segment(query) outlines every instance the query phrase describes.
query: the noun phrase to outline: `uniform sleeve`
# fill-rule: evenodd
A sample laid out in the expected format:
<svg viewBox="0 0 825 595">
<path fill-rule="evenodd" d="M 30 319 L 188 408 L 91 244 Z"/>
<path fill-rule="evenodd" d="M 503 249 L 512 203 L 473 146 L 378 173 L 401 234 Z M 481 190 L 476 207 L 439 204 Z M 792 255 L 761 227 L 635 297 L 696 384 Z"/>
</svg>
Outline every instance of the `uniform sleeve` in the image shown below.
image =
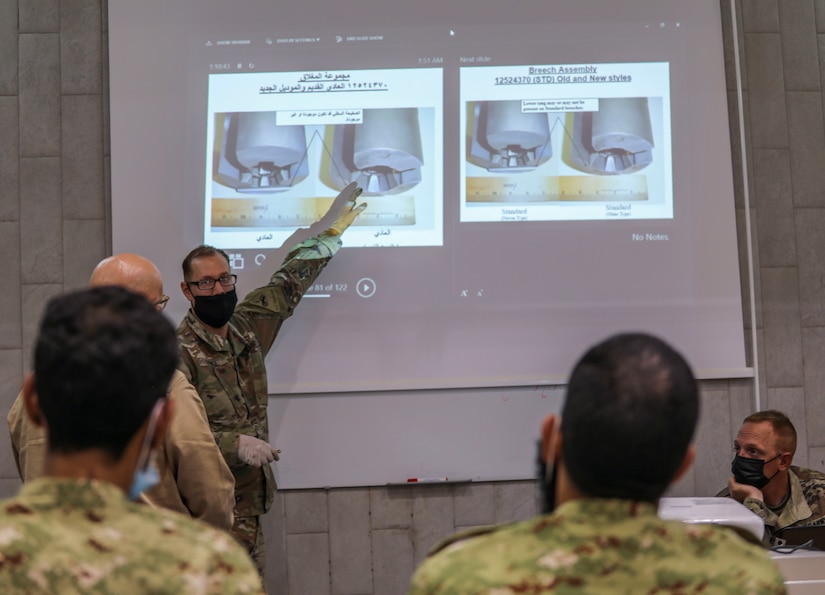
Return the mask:
<svg viewBox="0 0 825 595">
<path fill-rule="evenodd" d="M 413 575 L 407 595 L 429 595 L 443 591 L 439 590 L 440 582 L 431 570 L 432 563 L 428 558 L 417 568 Z"/>
<path fill-rule="evenodd" d="M 42 477 L 45 461 L 47 442 L 46 434 L 43 428 L 32 423 L 24 409 L 22 390 L 14 402 L 7 418 L 9 427 L 12 450 L 20 477 L 23 482 Z"/>
<path fill-rule="evenodd" d="M 779 519 L 777 515 L 767 507 L 765 503 L 754 498 L 746 498 L 743 503 L 744 506 L 760 517 L 765 527 L 762 539 L 762 544 L 770 548 L 773 534 L 775 532 Z"/>
<path fill-rule="evenodd" d="M 280 323 L 291 315 L 303 296 L 313 284 L 333 256 L 337 253 L 341 246 L 340 237 L 324 233 L 299 243 L 292 248 L 277 271 L 272 276 L 268 284 L 250 292 L 238 306 L 235 312 L 241 312 L 251 325 L 264 351 L 268 351 L 272 345 L 280 328 Z"/>
<path fill-rule="evenodd" d="M 175 411 L 166 439 L 169 461 L 182 500 L 193 518 L 200 519 L 220 529 L 229 530 L 233 522 L 234 494 L 234 479 L 212 435 L 204 407 L 195 389 L 182 374 L 176 374 L 170 387 L 170 398 L 175 404 Z"/>
</svg>

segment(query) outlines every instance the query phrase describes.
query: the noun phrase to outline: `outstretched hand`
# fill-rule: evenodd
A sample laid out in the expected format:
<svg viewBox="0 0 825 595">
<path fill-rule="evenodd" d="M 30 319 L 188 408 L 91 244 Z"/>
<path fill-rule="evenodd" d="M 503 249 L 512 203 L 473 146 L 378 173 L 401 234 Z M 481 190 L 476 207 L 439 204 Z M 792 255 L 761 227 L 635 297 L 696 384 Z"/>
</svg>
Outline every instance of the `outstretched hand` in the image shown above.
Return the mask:
<svg viewBox="0 0 825 595">
<path fill-rule="evenodd" d="M 352 223 L 360 213 L 366 209 L 367 203 L 362 203 L 356 206 L 357 199 L 364 190 L 358 187 L 354 181 L 343 189 L 333 203 L 334 204 L 343 196 L 347 197 L 343 203 L 335 219 L 327 231 L 334 235 L 341 235 Z"/>
</svg>

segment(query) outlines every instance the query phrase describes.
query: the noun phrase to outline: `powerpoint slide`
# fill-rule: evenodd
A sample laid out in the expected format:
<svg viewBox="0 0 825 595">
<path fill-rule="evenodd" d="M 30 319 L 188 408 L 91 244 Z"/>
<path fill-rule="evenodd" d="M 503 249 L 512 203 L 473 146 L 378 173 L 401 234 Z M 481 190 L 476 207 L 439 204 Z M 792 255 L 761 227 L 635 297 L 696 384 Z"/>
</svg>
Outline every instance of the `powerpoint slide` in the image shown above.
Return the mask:
<svg viewBox="0 0 825 595">
<path fill-rule="evenodd" d="M 557 0 L 394 3 L 366 0 L 357 7 L 325 0 L 219 2 L 111 0 L 109 10 L 113 250 L 138 252 L 159 263 L 164 278 L 179 279 L 181 258 L 202 241 L 227 251 L 240 295 L 267 283 L 292 246 L 331 224 L 330 207 L 344 186 L 360 185 L 367 208 L 341 237 L 343 248 L 314 282 L 279 337 L 268 363 L 271 391 L 281 393 L 411 390 L 451 387 L 517 386 L 563 381 L 577 353 L 608 333 L 635 330 L 655 332 L 681 346 L 697 370 L 739 370 L 745 367 L 733 171 L 720 9 L 717 0 Z M 189 302 L 173 296 L 166 313 L 175 321 L 185 315 Z"/>
<path fill-rule="evenodd" d="M 240 249 L 277 247 L 298 228 L 312 225 L 325 215 L 339 191 L 354 181 L 364 190 L 359 201 L 368 205 L 346 236 L 347 246 L 439 246 L 443 244 L 442 70 L 436 69 L 278 72 L 209 75 L 208 96 L 204 236 L 207 243 Z"/>
<path fill-rule="evenodd" d="M 670 128 L 669 64 L 659 63 L 581 64 L 460 68 L 462 146 L 461 173 L 461 222 L 641 219 L 669 219 L 673 217 L 672 164 Z"/>
</svg>

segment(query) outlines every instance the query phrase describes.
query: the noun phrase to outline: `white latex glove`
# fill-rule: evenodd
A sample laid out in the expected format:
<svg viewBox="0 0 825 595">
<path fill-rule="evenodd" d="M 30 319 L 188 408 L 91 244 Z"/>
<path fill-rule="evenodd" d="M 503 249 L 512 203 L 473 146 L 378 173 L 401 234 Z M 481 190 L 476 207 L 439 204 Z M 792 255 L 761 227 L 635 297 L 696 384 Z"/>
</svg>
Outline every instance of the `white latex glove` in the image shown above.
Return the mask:
<svg viewBox="0 0 825 595">
<path fill-rule="evenodd" d="M 238 458 L 246 464 L 257 467 L 261 467 L 266 464 L 279 460 L 278 452 L 267 442 L 251 436 L 243 434 L 239 436 L 238 454 Z"/>
<path fill-rule="evenodd" d="M 333 205 L 342 196 L 347 196 L 346 200 L 341 206 L 336 218 L 327 230 L 328 234 L 337 236 L 342 234 L 352 223 L 358 215 L 366 209 L 367 203 L 362 203 L 358 206 L 356 202 L 363 190 L 353 182 L 342 190 L 333 202 Z"/>
</svg>

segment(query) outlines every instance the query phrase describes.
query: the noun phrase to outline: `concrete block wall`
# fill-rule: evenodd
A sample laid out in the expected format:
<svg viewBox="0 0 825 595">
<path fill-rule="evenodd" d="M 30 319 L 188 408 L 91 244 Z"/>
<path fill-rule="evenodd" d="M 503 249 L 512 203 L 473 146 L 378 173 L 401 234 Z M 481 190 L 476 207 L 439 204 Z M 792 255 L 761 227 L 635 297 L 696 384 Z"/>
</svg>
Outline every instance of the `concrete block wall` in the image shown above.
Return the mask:
<svg viewBox="0 0 825 595">
<path fill-rule="evenodd" d="M 739 155 L 747 156 L 750 208 L 746 211 L 741 174 L 736 183 L 746 340 L 755 331 L 759 357 L 761 406 L 786 410 L 801 434 L 795 462 L 825 470 L 825 160 L 825 103 L 822 92 L 825 73 L 825 0 L 737 0 L 737 28 L 744 86 L 743 104 L 748 138 L 744 148 L 739 144 L 737 95 L 734 81 L 732 21 L 728 0 L 722 1 L 734 161 L 740 174 Z M 94 263 L 111 252 L 108 122 L 107 0 L 0 0 L 0 252 L 5 256 L 0 294 L 0 412 L 7 412 L 29 365 L 32 342 L 42 306 L 52 295 L 85 285 Z M 462 528 L 521 519 L 538 513 L 534 481 L 443 486 L 405 486 L 281 492 L 266 520 L 269 554 L 268 593 L 296 595 L 404 594 L 412 571 L 435 541 Z M 672 489 L 671 495 L 713 495 L 727 480 L 733 436 L 754 405 L 752 385 L 748 380 L 702 382 L 703 413 L 697 435 L 698 457 L 691 471 Z M 0 497 L 14 494 L 20 485 L 6 438 L 0 437 Z M 747 216 L 751 222 L 751 246 L 755 260 L 755 326 L 752 322 L 745 255 Z"/>
</svg>

